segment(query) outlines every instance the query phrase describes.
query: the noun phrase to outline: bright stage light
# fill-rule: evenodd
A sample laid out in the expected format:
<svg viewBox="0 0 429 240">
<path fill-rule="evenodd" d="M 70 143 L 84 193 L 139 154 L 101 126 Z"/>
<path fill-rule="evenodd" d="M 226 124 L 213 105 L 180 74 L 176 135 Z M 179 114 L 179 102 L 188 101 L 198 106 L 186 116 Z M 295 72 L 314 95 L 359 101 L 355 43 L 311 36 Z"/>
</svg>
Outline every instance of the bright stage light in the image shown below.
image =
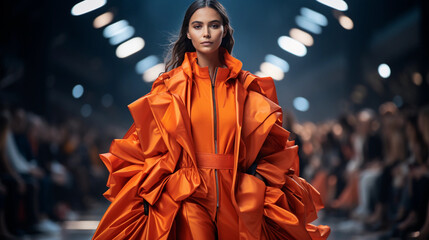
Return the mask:
<svg viewBox="0 0 429 240">
<path fill-rule="evenodd" d="M 309 19 L 303 16 L 297 16 L 295 19 L 297 25 L 302 28 L 312 33 L 316 34 L 320 34 L 322 31 L 322 30 L 321 26 L 320 26 Z"/>
<path fill-rule="evenodd" d="M 389 66 L 386 64 L 384 63 L 379 65 L 378 70 L 379 75 L 383 78 L 388 78 L 391 74 L 391 70 Z"/>
<path fill-rule="evenodd" d="M 113 19 L 113 13 L 111 12 L 108 12 L 104 13 L 94 19 L 93 24 L 94 28 L 101 28 L 109 24 Z"/>
<path fill-rule="evenodd" d="M 164 63 L 160 63 L 150 68 L 144 72 L 143 76 L 143 80 L 146 82 L 152 82 L 156 80 L 160 74 L 161 73 L 165 71 L 165 65 Z"/>
<path fill-rule="evenodd" d="M 83 1 L 78 3 L 73 6 L 71 10 L 71 14 L 75 16 L 83 15 L 84 14 L 90 12 L 103 6 L 106 4 L 106 0 L 85 0 Z"/>
<path fill-rule="evenodd" d="M 314 40 L 312 36 L 306 32 L 296 28 L 292 28 L 289 33 L 292 38 L 302 43 L 307 46 L 311 46 L 314 44 Z"/>
<path fill-rule="evenodd" d="M 273 79 L 278 81 L 283 79 L 284 78 L 284 74 L 283 70 L 279 67 L 269 62 L 263 62 L 260 66 L 260 70 L 267 75 L 271 76 Z"/>
<path fill-rule="evenodd" d="M 116 54 L 118 58 L 124 58 L 129 56 L 139 51 L 144 48 L 145 43 L 143 39 L 139 37 L 135 37 L 119 45 L 116 50 Z"/>
<path fill-rule="evenodd" d="M 340 11 L 344 11 L 348 10 L 348 6 L 346 2 L 342 0 L 316 0 L 319 2 L 325 5 Z"/>
<path fill-rule="evenodd" d="M 340 25 L 344 28 L 348 30 L 349 30 L 353 29 L 354 25 L 353 20 L 348 17 L 344 15 L 341 15 L 338 20 L 339 20 Z"/>
<path fill-rule="evenodd" d="M 254 73 L 256 76 L 261 77 L 271 77 L 265 73 L 261 71 L 258 71 Z"/>
<path fill-rule="evenodd" d="M 136 64 L 135 69 L 137 73 L 138 74 L 142 74 L 150 68 L 156 65 L 159 61 L 158 57 L 154 55 L 151 55 L 141 60 Z"/>
<path fill-rule="evenodd" d="M 124 20 L 120 20 L 106 27 L 103 31 L 103 36 L 106 38 L 110 38 L 116 35 L 122 31 L 122 29 L 127 28 L 125 27 L 129 26 L 128 21 Z"/>
<path fill-rule="evenodd" d="M 306 17 L 306 18 L 310 19 L 315 23 L 316 23 L 321 26 L 327 26 L 328 22 L 327 18 L 322 14 L 308 8 L 303 7 L 300 11 L 302 16 Z"/>
<path fill-rule="evenodd" d="M 307 53 L 307 49 L 303 44 L 296 40 L 292 38 L 286 36 L 282 36 L 278 39 L 278 43 L 280 47 L 284 50 L 293 54 L 301 57 L 306 55 Z"/>
<path fill-rule="evenodd" d="M 286 61 L 281 58 L 271 54 L 269 54 L 265 56 L 265 61 L 273 64 L 280 68 L 283 72 L 288 72 L 289 70 L 289 65 Z"/>
<path fill-rule="evenodd" d="M 116 32 L 116 34 L 109 39 L 109 43 L 112 45 L 116 45 L 130 38 L 134 35 L 135 31 L 134 27 L 130 26 L 123 27 L 120 31 Z"/>
<path fill-rule="evenodd" d="M 306 98 L 302 97 L 296 97 L 293 101 L 293 105 L 296 110 L 303 112 L 308 111 L 309 107 L 310 107 L 310 103 L 309 102 Z"/>
<path fill-rule="evenodd" d="M 74 86 L 72 90 L 72 94 L 74 98 L 78 99 L 79 98 L 83 95 L 84 91 L 84 89 L 82 85 L 80 84 L 78 84 Z"/>
</svg>

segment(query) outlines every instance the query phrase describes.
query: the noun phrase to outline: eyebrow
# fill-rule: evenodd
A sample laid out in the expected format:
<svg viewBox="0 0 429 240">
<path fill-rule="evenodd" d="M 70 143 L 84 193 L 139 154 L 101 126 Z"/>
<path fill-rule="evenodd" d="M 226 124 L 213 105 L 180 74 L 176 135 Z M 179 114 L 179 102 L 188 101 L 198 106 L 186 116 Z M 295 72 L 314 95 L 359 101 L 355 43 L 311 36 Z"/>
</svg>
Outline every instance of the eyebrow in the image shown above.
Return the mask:
<svg viewBox="0 0 429 240">
<path fill-rule="evenodd" d="M 204 22 L 198 21 L 194 21 L 190 24 L 201 24 Z M 221 21 L 217 20 L 213 20 L 208 23 L 214 23 L 215 22 L 221 24 Z"/>
</svg>

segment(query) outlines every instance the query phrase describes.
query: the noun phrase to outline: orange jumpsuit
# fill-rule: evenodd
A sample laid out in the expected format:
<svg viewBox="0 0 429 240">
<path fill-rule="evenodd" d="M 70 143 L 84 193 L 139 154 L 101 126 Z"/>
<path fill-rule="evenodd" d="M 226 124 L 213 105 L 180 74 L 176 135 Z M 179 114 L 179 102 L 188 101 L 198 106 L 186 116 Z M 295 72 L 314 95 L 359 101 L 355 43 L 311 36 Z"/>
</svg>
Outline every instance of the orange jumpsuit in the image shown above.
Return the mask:
<svg viewBox="0 0 429 240">
<path fill-rule="evenodd" d="M 314 226 L 309 223 L 317 218 L 316 211 L 323 207 L 318 192 L 297 175 L 298 170 L 297 146 L 288 140 L 289 133 L 281 127 L 281 109 L 278 105 L 272 78 L 259 78 L 242 70 L 242 63 L 230 55 L 225 49 L 221 49 L 226 67 L 215 69 L 213 85 L 207 68 L 198 67 L 196 52 L 186 53 L 183 65 L 160 76 L 154 83 L 150 93 L 128 106 L 135 122 L 123 139 L 114 140 L 108 153 L 100 155 L 110 173 L 105 197 L 112 202 L 99 224 L 93 239 L 326 239 L 330 231 L 328 226 Z M 256 164 L 256 171 L 264 178 L 265 182 L 247 173 Z"/>
</svg>

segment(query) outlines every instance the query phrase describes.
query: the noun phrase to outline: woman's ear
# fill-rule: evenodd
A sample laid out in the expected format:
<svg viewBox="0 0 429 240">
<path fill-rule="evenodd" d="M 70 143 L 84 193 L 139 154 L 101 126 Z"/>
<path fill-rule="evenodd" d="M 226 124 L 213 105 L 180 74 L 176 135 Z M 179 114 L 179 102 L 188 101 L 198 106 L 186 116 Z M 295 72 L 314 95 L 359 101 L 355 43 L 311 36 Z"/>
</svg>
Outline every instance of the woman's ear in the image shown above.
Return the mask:
<svg viewBox="0 0 429 240">
<path fill-rule="evenodd" d="M 190 39 L 191 39 L 189 32 L 187 32 L 187 38 Z"/>
<path fill-rule="evenodd" d="M 227 33 L 229 30 L 227 25 L 224 26 L 224 31 L 222 39 L 223 38 L 227 35 Z"/>
</svg>

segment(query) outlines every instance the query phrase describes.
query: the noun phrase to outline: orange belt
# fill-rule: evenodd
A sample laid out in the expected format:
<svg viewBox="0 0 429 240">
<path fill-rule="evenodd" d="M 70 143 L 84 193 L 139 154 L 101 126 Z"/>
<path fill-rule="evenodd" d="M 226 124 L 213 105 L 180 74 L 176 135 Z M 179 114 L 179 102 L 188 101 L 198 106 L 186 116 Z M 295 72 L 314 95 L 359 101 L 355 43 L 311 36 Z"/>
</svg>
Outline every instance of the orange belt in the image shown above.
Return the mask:
<svg viewBox="0 0 429 240">
<path fill-rule="evenodd" d="M 233 154 L 222 154 L 202 153 L 198 153 L 196 154 L 197 160 L 197 164 L 199 168 L 220 169 L 233 169 L 234 163 L 234 159 Z"/>
</svg>

